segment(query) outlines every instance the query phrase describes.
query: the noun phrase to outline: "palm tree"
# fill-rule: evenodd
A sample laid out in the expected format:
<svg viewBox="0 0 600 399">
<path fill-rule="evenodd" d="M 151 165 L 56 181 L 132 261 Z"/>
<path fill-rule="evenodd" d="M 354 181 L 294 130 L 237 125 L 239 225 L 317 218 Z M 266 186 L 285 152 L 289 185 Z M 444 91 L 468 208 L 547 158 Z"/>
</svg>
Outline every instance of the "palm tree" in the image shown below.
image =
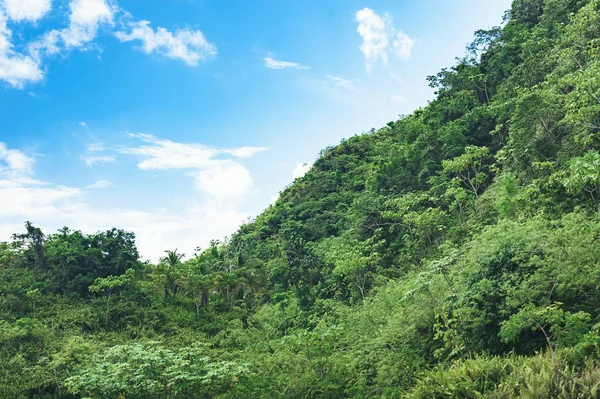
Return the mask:
<svg viewBox="0 0 600 399">
<path fill-rule="evenodd" d="M 164 289 L 165 297 L 169 297 L 169 289 L 171 289 L 173 293 L 173 296 L 175 296 L 177 291 L 177 285 L 175 284 L 176 276 L 175 269 L 181 264 L 181 260 L 185 255 L 177 253 L 177 249 L 173 250 L 175 251 L 167 250 L 164 252 L 168 255 L 161 259 L 161 268 L 165 278 Z"/>
</svg>

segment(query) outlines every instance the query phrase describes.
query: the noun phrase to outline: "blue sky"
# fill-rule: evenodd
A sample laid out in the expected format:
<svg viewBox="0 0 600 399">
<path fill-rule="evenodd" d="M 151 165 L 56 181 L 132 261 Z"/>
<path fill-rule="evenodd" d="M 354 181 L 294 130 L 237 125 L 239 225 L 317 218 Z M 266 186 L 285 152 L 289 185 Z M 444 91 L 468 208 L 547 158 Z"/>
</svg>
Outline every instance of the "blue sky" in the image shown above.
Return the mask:
<svg viewBox="0 0 600 399">
<path fill-rule="evenodd" d="M 454 63 L 455 57 L 462 55 L 475 30 L 500 24 L 510 0 L 256 0 L 0 0 L 0 241 L 21 230 L 26 219 L 50 233 L 65 225 L 89 233 L 114 226 L 135 231 L 142 256 L 155 261 L 167 249 L 177 248 L 191 256 L 194 248 L 234 232 L 241 222 L 259 213 L 316 158 L 322 148 L 383 124 L 426 104 L 434 96 L 425 78 Z"/>
</svg>

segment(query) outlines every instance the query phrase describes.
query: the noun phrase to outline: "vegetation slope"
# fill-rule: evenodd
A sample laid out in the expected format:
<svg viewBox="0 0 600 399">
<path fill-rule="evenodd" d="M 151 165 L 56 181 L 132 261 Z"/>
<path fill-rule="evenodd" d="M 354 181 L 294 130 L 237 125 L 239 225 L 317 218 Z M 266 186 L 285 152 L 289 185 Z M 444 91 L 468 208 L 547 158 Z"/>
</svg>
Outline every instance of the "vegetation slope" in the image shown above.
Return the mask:
<svg viewBox="0 0 600 399">
<path fill-rule="evenodd" d="M 356 136 L 323 151 L 310 171 L 283 191 L 276 203 L 229 238 L 184 261 L 178 251 L 168 251 L 160 264 L 140 263 L 133 234 L 116 229 L 91 235 L 66 229 L 47 235 L 31 224 L 10 242 L 0 244 L 0 398 L 366 398 L 599 398 L 600 390 L 600 0 L 515 0 L 501 27 L 476 32 L 474 40 L 457 64 L 428 79 L 437 97 L 426 106 L 378 130 Z"/>
</svg>

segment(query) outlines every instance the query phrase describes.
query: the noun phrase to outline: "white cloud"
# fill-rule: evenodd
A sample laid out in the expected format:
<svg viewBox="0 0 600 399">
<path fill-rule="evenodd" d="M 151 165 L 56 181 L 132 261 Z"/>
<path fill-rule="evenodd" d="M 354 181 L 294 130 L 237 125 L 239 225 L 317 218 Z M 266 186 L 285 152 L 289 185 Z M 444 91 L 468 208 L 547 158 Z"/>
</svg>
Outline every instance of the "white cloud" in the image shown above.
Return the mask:
<svg viewBox="0 0 600 399">
<path fill-rule="evenodd" d="M 79 158 L 84 161 L 89 168 L 95 165 L 99 165 L 103 166 L 108 164 L 117 163 L 118 161 L 114 155 L 102 155 L 96 154 L 106 150 L 104 143 L 97 142 L 95 143 L 91 143 L 87 145 L 84 153 Z"/>
<path fill-rule="evenodd" d="M 404 96 L 398 95 L 392 95 L 391 98 L 391 100 L 399 103 L 403 103 L 407 102 L 407 100 Z"/>
<path fill-rule="evenodd" d="M 294 179 L 296 179 L 302 177 L 311 169 L 312 165 L 313 164 L 305 163 L 298 163 L 292 173 Z"/>
<path fill-rule="evenodd" d="M 68 26 L 62 29 L 54 29 L 47 31 L 34 41 L 20 43 L 21 47 L 27 48 L 27 54 L 14 51 L 11 41 L 12 32 L 7 25 L 8 20 L 23 21 L 38 21 L 51 10 L 52 0 L 0 0 L 0 79 L 17 88 L 23 88 L 25 84 L 41 81 L 44 77 L 43 64 L 46 57 L 75 49 L 86 50 L 94 48 L 93 42 L 100 30 L 114 27 L 116 21 L 125 30 L 114 33 L 121 42 L 141 41 L 141 50 L 148 54 L 156 53 L 172 59 L 180 59 L 189 65 L 196 65 L 217 53 L 215 44 L 208 42 L 200 30 L 179 29 L 174 32 L 160 27 L 153 31 L 149 21 L 128 22 L 132 16 L 117 6 L 115 0 L 70 0 L 68 12 Z"/>
<path fill-rule="evenodd" d="M 111 185 L 110 181 L 106 180 L 99 180 L 94 183 L 85 187 L 85 188 L 90 189 L 102 189 L 110 187 Z"/>
<path fill-rule="evenodd" d="M 355 86 L 353 81 L 336 76 L 330 75 L 326 75 L 328 85 L 330 86 L 332 85 L 336 88 L 340 88 L 352 91 L 358 91 L 358 90 Z"/>
<path fill-rule="evenodd" d="M 0 177 L 13 177 L 13 178 L 32 175 L 33 171 L 34 159 L 17 150 L 12 150 L 8 149 L 5 143 L 0 142 Z"/>
<path fill-rule="evenodd" d="M 29 184 L 21 184 L 17 186 L 13 184 L 3 184 L 6 182 L 0 179 L 0 219 L 8 222 L 9 220 L 24 221 L 28 219 L 38 219 L 43 218 L 47 215 L 56 213 L 59 209 L 77 201 L 81 193 L 79 189 L 61 186 L 37 186 Z"/>
<path fill-rule="evenodd" d="M 172 169 L 209 168 L 215 160 L 210 159 L 219 152 L 200 144 L 189 144 L 179 143 L 168 140 L 162 140 L 148 134 L 136 134 L 130 133 L 131 137 L 140 139 L 148 144 L 137 147 L 119 149 L 120 153 L 137 155 L 145 159 L 137 165 L 141 170 L 160 169 Z"/>
<path fill-rule="evenodd" d="M 238 200 L 249 192 L 252 187 L 253 183 L 250 173 L 241 163 L 228 159 L 216 158 L 225 154 L 245 158 L 267 149 L 262 147 L 244 147 L 229 149 L 217 149 L 194 143 L 190 144 L 174 142 L 170 140 L 159 139 L 149 134 L 130 134 L 131 137 L 140 139 L 147 144 L 136 147 L 122 148 L 118 151 L 124 154 L 136 155 L 144 159 L 137 166 L 143 170 L 189 169 L 188 175 L 193 176 L 195 186 L 207 196 L 220 200 Z"/>
<path fill-rule="evenodd" d="M 267 68 L 274 69 L 284 69 L 288 68 L 297 69 L 308 69 L 308 67 L 298 63 L 294 62 L 285 61 L 277 60 L 271 57 L 267 57 L 263 60 L 265 61 L 265 65 Z"/>
<path fill-rule="evenodd" d="M 80 47 L 93 40 L 96 36 L 98 28 L 102 24 L 112 25 L 113 21 L 113 16 L 114 10 L 109 6 L 105 0 L 73 0 L 70 5 L 71 12 L 69 28 L 61 32 L 62 39 L 67 47 Z"/>
<path fill-rule="evenodd" d="M 87 166 L 91 167 L 97 164 L 100 165 L 104 165 L 118 162 L 114 156 L 96 156 L 84 155 L 83 154 L 82 159 L 86 164 Z"/>
<path fill-rule="evenodd" d="M 88 126 L 86 122 L 85 121 L 81 121 L 77 124 L 82 127 L 86 127 Z"/>
<path fill-rule="evenodd" d="M 50 55 L 55 54 L 60 52 L 61 31 L 55 30 L 51 30 L 43 35 L 41 38 L 28 44 L 28 50 L 32 57 L 40 64 L 42 57 L 43 54 Z"/>
<path fill-rule="evenodd" d="M 6 17 L 0 12 L 0 80 L 6 81 L 11 85 L 17 88 L 21 88 L 27 83 L 40 81 L 43 77 L 43 73 L 38 63 L 31 57 L 15 52 L 11 41 L 12 31 L 8 29 Z"/>
<path fill-rule="evenodd" d="M 253 185 L 253 181 L 249 171 L 242 165 L 233 161 L 228 160 L 215 163 L 211 168 L 199 171 L 195 176 L 194 181 L 196 187 L 213 198 L 222 199 L 238 199 L 243 197 L 249 192 Z"/>
<path fill-rule="evenodd" d="M 389 37 L 388 32 L 388 21 L 376 14 L 372 9 L 364 8 L 356 13 L 356 19 L 359 24 L 357 31 L 363 38 L 363 42 L 359 49 L 365 54 L 367 69 L 370 69 L 373 63 L 380 58 L 386 65 L 388 56 Z"/>
<path fill-rule="evenodd" d="M 245 146 L 247 147 L 242 147 L 234 149 L 228 149 L 222 150 L 223 152 L 234 156 L 240 158 L 247 158 L 251 157 L 260 152 L 262 152 L 268 150 L 268 148 L 262 147 L 257 147 Z"/>
<path fill-rule="evenodd" d="M 377 14 L 370 8 L 365 8 L 356 12 L 356 20 L 359 24 L 357 30 L 363 40 L 360 49 L 364 53 L 367 71 L 370 71 L 373 65 L 379 60 L 385 65 L 388 63 L 388 56 L 391 51 L 395 55 L 406 62 L 409 58 L 415 41 L 403 32 L 396 30 L 393 25 L 392 18 L 386 13 L 381 16 Z"/>
<path fill-rule="evenodd" d="M 410 57 L 412 49 L 414 45 L 415 41 L 408 36 L 408 35 L 403 32 L 398 32 L 393 42 L 393 46 L 394 52 L 401 60 L 407 61 Z"/>
<path fill-rule="evenodd" d="M 40 19 L 51 10 L 51 0 L 4 0 L 4 6 L 7 14 L 10 19 L 18 21 L 22 21 L 25 20 L 34 22 Z"/>
<path fill-rule="evenodd" d="M 122 42 L 138 40 L 142 42 L 141 49 L 145 54 L 157 53 L 173 59 L 180 59 L 190 66 L 194 66 L 217 53 L 216 46 L 208 42 L 201 31 L 185 29 L 181 30 L 177 30 L 173 33 L 164 28 L 158 27 L 156 31 L 149 27 L 150 21 L 141 21 L 131 24 L 129 33 L 123 32 L 117 32 L 116 37 Z"/>
<path fill-rule="evenodd" d="M 40 67 L 32 58 L 18 54 L 12 53 L 0 53 L 0 79 L 5 81 L 17 88 L 22 88 L 26 82 L 36 82 L 42 80 L 44 75 Z"/>
<path fill-rule="evenodd" d="M 72 0 L 70 7 L 71 12 L 70 19 L 71 24 L 80 26 L 91 27 L 103 22 L 108 23 L 112 23 L 113 15 L 113 10 L 105 0 Z"/>
</svg>

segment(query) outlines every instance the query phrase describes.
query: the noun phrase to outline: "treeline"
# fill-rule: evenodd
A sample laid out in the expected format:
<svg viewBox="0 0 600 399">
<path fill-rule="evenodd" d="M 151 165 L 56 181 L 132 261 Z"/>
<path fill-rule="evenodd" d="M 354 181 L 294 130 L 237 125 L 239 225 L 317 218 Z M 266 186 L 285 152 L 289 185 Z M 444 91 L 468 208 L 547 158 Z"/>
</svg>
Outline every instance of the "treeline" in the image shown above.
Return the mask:
<svg viewBox="0 0 600 399">
<path fill-rule="evenodd" d="M 368 134 L 355 136 L 323 151 L 309 172 L 282 192 L 276 203 L 229 238 L 183 260 L 178 250 L 168 250 L 160 264 L 140 263 L 132 234 L 115 229 L 91 235 L 65 229 L 47 236 L 30 224 L 9 243 L 0 244 L 0 398 L 246 398 L 250 397 L 285 398 L 397 397 L 422 398 L 599 398 L 600 390 L 600 0 L 514 0 L 502 27 L 479 31 L 457 64 L 428 79 L 437 96 L 428 106 Z"/>
</svg>

